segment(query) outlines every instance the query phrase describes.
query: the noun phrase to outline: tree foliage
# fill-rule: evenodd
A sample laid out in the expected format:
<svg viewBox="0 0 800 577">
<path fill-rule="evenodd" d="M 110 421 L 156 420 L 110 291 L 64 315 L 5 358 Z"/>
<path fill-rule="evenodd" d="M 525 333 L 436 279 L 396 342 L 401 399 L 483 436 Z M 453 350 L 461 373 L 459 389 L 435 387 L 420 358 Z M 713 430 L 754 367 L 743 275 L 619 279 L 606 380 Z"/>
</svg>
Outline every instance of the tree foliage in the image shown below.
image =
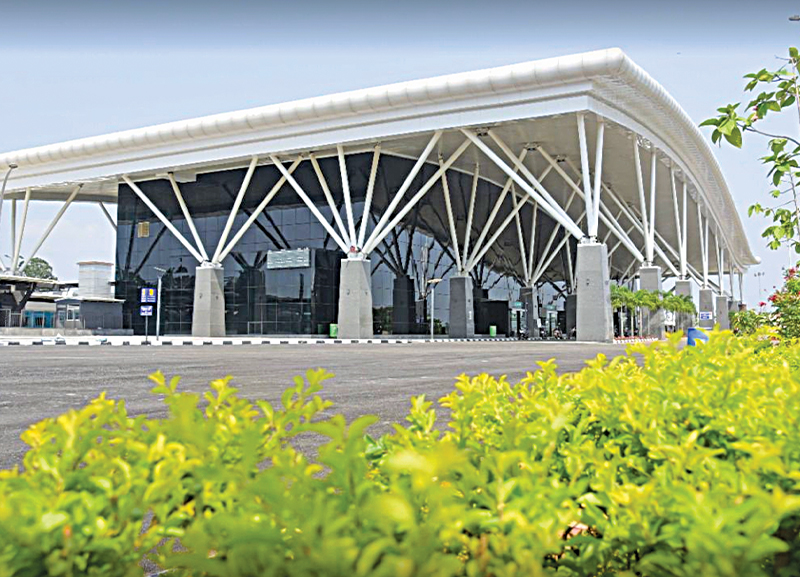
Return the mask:
<svg viewBox="0 0 800 577">
<path fill-rule="evenodd" d="M 791 47 L 784 65 L 776 70 L 764 69 L 745 75 L 746 81 L 745 92 L 761 91 L 742 108 L 741 103 L 729 104 L 717 109 L 717 115 L 702 122 L 700 126 L 713 126 L 711 141 L 720 144 L 724 141 L 741 149 L 744 133 L 757 134 L 768 139 L 768 154 L 760 159 L 769 167 L 769 175 L 773 189 L 770 193 L 772 204 L 753 203 L 749 208 L 748 215 L 761 214 L 771 219 L 773 223 L 761 233 L 772 250 L 787 244 L 800 254 L 800 203 L 796 186 L 800 177 L 798 158 L 800 154 L 800 141 L 788 135 L 772 134 L 761 129 L 761 121 L 771 114 L 777 114 L 794 107 L 800 116 L 798 76 L 800 69 L 800 58 L 797 48 Z"/>
<path fill-rule="evenodd" d="M 27 262 L 22 270 L 22 271 L 25 276 L 42 279 L 57 280 L 52 267 L 46 260 L 38 257 L 34 257 Z"/>
<path fill-rule="evenodd" d="M 630 310 L 645 308 L 652 310 L 664 310 L 677 313 L 696 314 L 696 309 L 691 297 L 680 295 L 667 291 L 652 291 L 644 289 L 633 291 L 627 287 L 611 284 L 611 302 L 613 310 L 619 310 L 623 308 Z"/>
</svg>

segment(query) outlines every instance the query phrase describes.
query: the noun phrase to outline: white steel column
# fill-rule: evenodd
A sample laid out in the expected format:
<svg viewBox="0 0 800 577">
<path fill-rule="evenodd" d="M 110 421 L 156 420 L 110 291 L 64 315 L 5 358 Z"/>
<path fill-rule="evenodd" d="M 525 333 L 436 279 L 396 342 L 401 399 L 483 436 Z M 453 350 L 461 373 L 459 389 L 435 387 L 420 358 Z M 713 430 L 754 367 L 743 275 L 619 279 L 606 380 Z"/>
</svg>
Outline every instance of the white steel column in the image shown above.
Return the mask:
<svg viewBox="0 0 800 577">
<path fill-rule="evenodd" d="M 16 224 L 17 204 L 16 198 L 11 201 L 10 223 L 11 243 L 11 256 L 13 259 L 13 255 L 16 251 L 16 240 L 17 228 Z M 10 265 L 10 269 L 13 271 L 15 267 L 13 261 Z"/>
<path fill-rule="evenodd" d="M 349 247 L 331 226 L 319 211 L 317 207 L 302 188 L 274 154 L 269 156 L 273 163 L 280 171 L 301 199 L 326 230 L 331 237 L 346 255 L 349 253 Z"/>
<path fill-rule="evenodd" d="M 535 251 L 535 239 L 537 224 L 538 205 L 534 203 L 532 210 L 532 221 L 530 238 L 528 260 L 528 275 L 526 278 L 526 285 L 531 287 L 531 282 L 533 267 L 533 263 Z"/>
<path fill-rule="evenodd" d="M 364 247 L 366 229 L 369 218 L 378 166 L 380 157 L 381 147 L 379 143 L 375 148 L 368 183 L 365 202 L 358 239 L 357 246 L 360 250 Z"/>
<path fill-rule="evenodd" d="M 98 202 L 99 205 L 102 211 L 115 231 L 117 230 L 117 224 L 112 217 L 108 210 L 102 202 Z"/>
<path fill-rule="evenodd" d="M 679 278 L 682 279 L 685 277 L 686 264 L 685 259 L 685 253 L 683 243 L 683 233 L 681 223 L 681 217 L 679 208 L 677 191 L 675 179 L 675 173 L 674 166 L 670 165 L 670 180 L 673 205 L 673 209 L 676 232 L 676 236 L 678 244 L 679 260 Z"/>
<path fill-rule="evenodd" d="M 649 236 L 648 240 L 650 248 L 650 254 L 649 258 L 651 265 L 653 260 L 652 255 L 655 243 L 655 229 L 656 195 L 657 173 L 657 153 L 655 148 L 651 143 L 651 160 L 650 183 L 650 196 L 649 219 L 649 223 L 648 228 Z M 643 214 L 643 218 L 645 218 L 645 214 Z"/>
<path fill-rule="evenodd" d="M 469 261 L 466 268 L 466 272 L 471 271 L 474 266 L 480 261 L 488 250 L 504 231 L 525 204 L 521 202 L 517 205 L 515 199 L 512 195 L 512 205 L 513 207 L 510 213 L 486 243 L 477 255 Z"/>
<path fill-rule="evenodd" d="M 342 188 L 343 192 L 347 220 L 348 222 L 348 233 L 351 249 L 355 248 L 356 240 L 355 224 L 353 214 L 351 196 L 344 151 L 342 145 L 337 145 L 337 153 L 341 177 Z"/>
<path fill-rule="evenodd" d="M 480 170 L 479 163 L 476 163 L 474 171 L 468 212 L 464 240 L 463 261 L 462 265 L 465 266 L 469 252 L 469 248 L 475 203 Z"/>
<path fill-rule="evenodd" d="M 325 197 L 339 231 L 341 238 L 349 245 L 353 244 L 350 239 L 346 228 L 341 218 L 340 212 L 335 203 L 326 180 L 322 171 L 314 154 L 311 154 L 309 158 Z"/>
<path fill-rule="evenodd" d="M 74 188 L 72 192 L 65 202 L 59 210 L 44 232 L 35 246 L 30 253 L 27 260 L 29 261 L 35 257 L 40 248 L 61 218 L 78 194 L 81 188 L 81 184 Z"/>
<path fill-rule="evenodd" d="M 652 264 L 653 260 L 653 248 L 650 239 L 647 207 L 644 189 L 638 138 L 634 133 L 633 138 L 633 146 L 637 188 L 639 193 L 639 197 L 642 217 L 641 222 L 645 244 L 645 264 Z"/>
<path fill-rule="evenodd" d="M 204 261 L 208 261 L 209 259 L 206 251 L 197 231 L 193 220 L 188 210 L 188 209 L 173 173 L 169 171 L 168 178 L 172 188 L 191 233 L 195 242 L 196 246 L 203 257 Z"/>
<path fill-rule="evenodd" d="M 227 242 L 227 239 L 248 187 L 257 166 L 258 157 L 253 156 L 250 164 L 246 173 L 239 191 L 235 200 L 224 229 L 212 259 L 214 263 L 220 263 L 220 255 Z"/>
<path fill-rule="evenodd" d="M 581 171 L 585 204 L 587 216 L 587 236 L 591 239 L 596 238 L 596 229 L 592 232 L 592 225 L 595 221 L 594 212 L 594 203 L 590 175 L 589 160 L 584 113 L 578 113 L 577 117 L 578 123 L 579 146 L 581 163 Z"/>
<path fill-rule="evenodd" d="M 533 275 L 532 279 L 532 283 L 537 282 L 547 269 L 552 261 L 568 242 L 570 237 L 569 235 L 565 235 L 556 247 L 545 260 L 541 261 Z M 584 218 L 586 214 L 584 210 L 578 218 L 578 222 L 581 222 Z M 549 246 L 545 248 L 542 254 L 543 258 L 547 253 Z"/>
<path fill-rule="evenodd" d="M 518 161 L 511 150 L 493 131 L 489 130 L 488 134 L 520 171 L 529 181 L 524 180 L 504 162 L 484 143 L 472 132 L 462 129 L 485 154 L 500 168 L 515 180 L 520 187 L 524 190 L 556 220 L 560 222 L 578 239 L 582 238 L 584 235 L 580 228 L 553 198 L 541 183 L 522 162 Z"/>
<path fill-rule="evenodd" d="M 687 183 L 684 179 L 683 186 L 683 201 L 682 224 L 681 255 L 680 255 L 681 271 L 680 269 L 681 278 L 686 278 L 687 274 L 688 260 L 687 256 L 688 250 L 687 239 L 688 241 L 688 214 Z"/>
<path fill-rule="evenodd" d="M 529 277 L 528 260 L 528 256 L 525 245 L 521 221 L 519 213 L 518 211 L 515 217 L 521 260 L 522 260 L 524 277 L 527 281 Z M 515 192 L 512 187 L 512 199 L 516 208 L 517 201 Z"/>
<path fill-rule="evenodd" d="M 383 232 L 388 233 L 387 223 L 392 217 L 394 211 L 411 185 L 438 141 L 442 135 L 442 131 L 436 131 L 433 135 L 401 186 L 397 191 L 362 248 L 362 252 L 368 253 L 386 236 Z M 384 234 L 379 240 L 377 236 Z"/>
<path fill-rule="evenodd" d="M 27 187 L 24 200 L 22 219 L 19 232 L 15 241 L 13 257 L 11 264 L 11 269 L 15 274 L 19 268 L 19 261 L 22 239 L 23 241 L 31 194 L 31 189 Z"/>
<path fill-rule="evenodd" d="M 183 246 L 201 263 L 204 261 L 203 257 L 197 250 L 175 227 L 155 205 L 131 179 L 126 175 L 122 175 L 123 179 L 133 191 L 153 213 L 170 231 Z"/>
<path fill-rule="evenodd" d="M 362 252 L 367 254 L 373 250 L 405 216 L 411 210 L 436 182 L 441 176 L 470 145 L 469 140 L 465 140 L 453 153 L 445 162 L 429 179 L 398 213 L 395 217 L 382 228 L 376 227 L 371 236 L 374 240 L 368 241 Z"/>
<path fill-rule="evenodd" d="M 449 185 L 447 179 L 447 174 L 445 170 L 441 176 L 442 185 L 449 231 L 450 232 L 451 242 L 454 253 L 454 259 L 458 269 L 458 273 L 462 275 L 465 265 L 461 259 L 454 218 L 452 209 Z M 439 156 L 439 163 L 440 169 L 443 165 L 443 158 L 441 154 Z"/>
<path fill-rule="evenodd" d="M 605 123 L 603 118 L 597 116 L 597 132 L 595 166 L 594 177 L 593 222 L 590 223 L 590 230 L 594 231 L 590 233 L 590 237 L 596 237 L 599 225 L 600 205 L 602 174 L 604 139 Z"/>
<path fill-rule="evenodd" d="M 266 196 L 252 212 L 251 214 L 220 254 L 220 261 L 224 260 L 253 223 L 264 210 L 269 203 L 280 190 L 286 182 L 286 176 L 282 175 Z M 291 175 L 302 161 L 302 154 L 291 164 L 287 171 Z"/>
<path fill-rule="evenodd" d="M 479 251 L 494 221 L 499 211 L 506 196 L 510 190 L 513 180 L 512 178 L 508 177 L 500 194 L 494 205 L 472 250 L 469 260 Z M 527 149 L 523 149 L 518 158 L 520 161 L 524 159 L 527 154 Z M 546 174 L 545 172 L 539 179 L 543 179 Z"/>
<path fill-rule="evenodd" d="M 619 224 L 602 201 L 599 205 L 600 210 L 598 215 L 600 219 L 639 261 L 643 262 L 645 258 Z M 555 168 L 556 171 L 584 202 L 586 198 L 584 190 L 574 182 L 564 170 L 559 166 L 557 161 L 550 156 L 542 147 L 539 147 L 539 151 L 548 163 Z M 578 176 L 581 172 L 575 167 L 569 159 L 565 159 L 567 164 Z M 601 188 L 609 195 L 610 189 L 599 180 Z"/>
<path fill-rule="evenodd" d="M 705 224 L 702 213 L 702 208 L 699 202 L 696 203 L 698 219 L 698 226 L 700 245 L 702 268 L 702 288 L 708 288 L 709 267 L 708 256 L 708 224 L 706 220 Z"/>
</svg>

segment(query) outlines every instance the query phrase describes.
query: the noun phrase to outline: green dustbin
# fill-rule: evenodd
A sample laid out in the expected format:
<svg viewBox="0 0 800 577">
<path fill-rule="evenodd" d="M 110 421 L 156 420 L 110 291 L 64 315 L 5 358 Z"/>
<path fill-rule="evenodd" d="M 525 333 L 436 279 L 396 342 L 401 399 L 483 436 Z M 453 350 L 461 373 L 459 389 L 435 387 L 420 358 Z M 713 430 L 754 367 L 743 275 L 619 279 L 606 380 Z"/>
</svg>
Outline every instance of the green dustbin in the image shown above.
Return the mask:
<svg viewBox="0 0 800 577">
<path fill-rule="evenodd" d="M 492 337 L 496 337 L 497 335 L 497 329 L 496 325 L 490 325 L 489 328 L 489 336 Z"/>
<path fill-rule="evenodd" d="M 329 327 L 329 334 L 330 338 L 337 338 L 338 336 L 338 324 L 332 323 L 331 323 Z"/>
</svg>

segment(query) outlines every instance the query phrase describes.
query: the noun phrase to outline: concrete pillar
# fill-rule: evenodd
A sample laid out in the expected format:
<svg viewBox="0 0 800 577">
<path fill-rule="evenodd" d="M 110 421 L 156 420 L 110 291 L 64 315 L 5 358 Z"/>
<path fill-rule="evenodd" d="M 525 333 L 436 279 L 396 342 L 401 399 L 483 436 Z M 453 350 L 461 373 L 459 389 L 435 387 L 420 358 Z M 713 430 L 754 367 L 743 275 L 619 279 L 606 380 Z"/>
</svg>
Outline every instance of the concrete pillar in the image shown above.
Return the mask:
<svg viewBox="0 0 800 577">
<path fill-rule="evenodd" d="M 655 311 L 643 308 L 642 313 L 643 326 L 642 328 L 643 336 L 648 336 L 662 339 L 664 336 L 664 311 L 660 309 Z M 640 283 L 641 289 L 651 291 L 662 291 L 661 267 L 657 266 L 643 266 L 639 269 Z"/>
<path fill-rule="evenodd" d="M 576 277 L 577 300 L 576 317 L 577 339 L 581 341 L 608 342 L 613 341 L 613 326 L 610 293 L 610 284 L 608 264 L 607 245 L 600 243 L 579 243 L 577 248 Z"/>
<path fill-rule="evenodd" d="M 415 303 L 415 289 L 413 280 L 406 274 L 395 277 L 393 284 L 392 321 L 392 332 L 395 334 L 410 334 L 415 323 L 416 318 Z"/>
<path fill-rule="evenodd" d="M 224 271 L 221 265 L 206 263 L 196 268 L 192 326 L 192 337 L 224 337 L 226 333 L 225 318 L 224 279 Z"/>
<path fill-rule="evenodd" d="M 373 304 L 371 290 L 371 264 L 369 259 L 344 259 L 341 261 L 340 278 L 338 312 L 338 336 L 343 339 L 364 339 L 373 337 Z"/>
<path fill-rule="evenodd" d="M 692 289 L 691 280 L 686 279 L 682 280 L 678 279 L 675 283 L 675 295 L 692 297 Z M 690 313 L 679 313 L 676 320 L 677 325 L 676 328 L 683 331 L 685 336 L 689 327 L 693 324 L 693 320 Z"/>
<path fill-rule="evenodd" d="M 475 336 L 475 327 L 473 293 L 473 285 L 471 277 L 467 276 L 451 276 L 449 280 L 450 288 L 449 313 L 449 336 L 452 338 L 471 338 Z"/>
<path fill-rule="evenodd" d="M 714 293 L 711 289 L 705 288 L 701 288 L 699 292 L 699 304 L 698 308 L 699 324 L 700 328 L 707 329 L 713 329 L 714 323 Z"/>
<path fill-rule="evenodd" d="M 522 303 L 525 310 L 527 332 L 530 337 L 538 336 L 538 326 L 539 310 L 537 293 L 535 287 L 521 287 L 519 293 L 519 299 Z"/>
<path fill-rule="evenodd" d="M 728 297 L 725 295 L 718 295 L 715 297 L 716 305 L 716 322 L 719 326 L 720 330 L 730 330 L 730 325 L 729 313 L 730 307 Z"/>
<path fill-rule="evenodd" d="M 566 337 L 569 338 L 572 334 L 572 330 L 576 327 L 577 321 L 577 294 L 573 293 L 566 296 L 565 301 L 565 319 Z"/>
</svg>

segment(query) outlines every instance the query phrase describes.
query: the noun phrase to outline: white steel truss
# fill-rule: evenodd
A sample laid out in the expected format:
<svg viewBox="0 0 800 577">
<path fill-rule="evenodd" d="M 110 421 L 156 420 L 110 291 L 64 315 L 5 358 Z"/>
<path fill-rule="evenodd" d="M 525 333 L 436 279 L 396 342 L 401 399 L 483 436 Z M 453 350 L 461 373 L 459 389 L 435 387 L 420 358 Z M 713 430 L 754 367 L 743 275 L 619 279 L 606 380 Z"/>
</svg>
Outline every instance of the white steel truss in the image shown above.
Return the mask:
<svg viewBox="0 0 800 577">
<path fill-rule="evenodd" d="M 27 188 L 25 193 L 22 218 L 21 220 L 20 229 L 14 240 L 14 246 L 13 255 L 11 263 L 11 269 L 13 273 L 18 272 L 21 246 L 24 236 L 31 195 L 31 188 Z M 16 209 L 15 207 L 15 203 L 12 203 L 12 217 L 15 216 Z M 15 225 L 12 225 L 12 235 L 15 228 Z"/>
<path fill-rule="evenodd" d="M 168 175 L 168 180 L 169 180 L 175 196 L 178 201 L 182 212 L 195 242 L 197 249 L 201 254 L 204 261 L 208 261 L 209 259 L 206 251 L 196 229 L 193 219 L 192 219 L 173 173 L 171 171 Z"/>
<path fill-rule="evenodd" d="M 503 161 L 477 136 L 470 130 L 462 129 L 461 131 L 499 168 L 515 181 L 517 185 L 530 195 L 537 204 L 555 220 L 561 224 L 577 239 L 581 239 L 584 235 L 580 228 L 555 202 L 550 194 L 521 162 L 513 162 L 519 169 L 534 185 L 529 184 Z M 516 161 L 516 156 L 502 143 L 502 141 L 489 130 L 489 134 L 512 160 Z"/>
<path fill-rule="evenodd" d="M 220 255 L 226 244 L 228 236 L 247 190 L 258 163 L 258 157 L 254 156 L 251 161 L 233 205 L 232 209 L 227 220 L 221 236 L 218 242 L 217 247 L 212 258 L 212 262 L 216 263 L 220 263 Z"/>
<path fill-rule="evenodd" d="M 97 202 L 100 207 L 102 211 L 114 230 L 116 231 L 117 229 L 117 224 L 106 207 L 105 206 L 103 202 Z"/>
<path fill-rule="evenodd" d="M 189 252 L 200 264 L 205 260 L 200 253 L 177 229 L 172 223 L 155 205 L 144 193 L 137 184 L 132 181 L 127 175 L 121 176 L 125 182 L 140 199 L 162 223 Z"/>
<path fill-rule="evenodd" d="M 67 199 L 61 207 L 44 232 L 37 243 L 31 251 L 27 258 L 27 261 L 32 260 L 37 254 L 39 250 L 56 225 L 77 196 L 81 189 L 81 185 L 75 187 Z"/>
</svg>

